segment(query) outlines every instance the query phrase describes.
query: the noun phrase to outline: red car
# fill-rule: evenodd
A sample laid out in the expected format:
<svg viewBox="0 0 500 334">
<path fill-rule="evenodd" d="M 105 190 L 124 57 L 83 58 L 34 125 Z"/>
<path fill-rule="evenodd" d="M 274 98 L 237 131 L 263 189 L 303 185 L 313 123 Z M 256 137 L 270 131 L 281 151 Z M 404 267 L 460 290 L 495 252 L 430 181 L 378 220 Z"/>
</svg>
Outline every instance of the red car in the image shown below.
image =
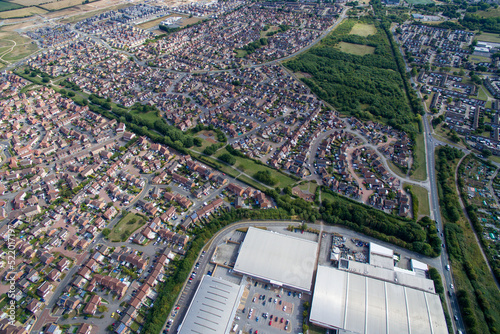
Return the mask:
<svg viewBox="0 0 500 334">
<path fill-rule="evenodd" d="M 269 321 L 269 326 L 273 325 L 272 324 L 272 321 Z"/>
<path fill-rule="evenodd" d="M 280 323 L 283 323 L 284 322 L 284 318 L 282 317 L 280 321 Z"/>
</svg>

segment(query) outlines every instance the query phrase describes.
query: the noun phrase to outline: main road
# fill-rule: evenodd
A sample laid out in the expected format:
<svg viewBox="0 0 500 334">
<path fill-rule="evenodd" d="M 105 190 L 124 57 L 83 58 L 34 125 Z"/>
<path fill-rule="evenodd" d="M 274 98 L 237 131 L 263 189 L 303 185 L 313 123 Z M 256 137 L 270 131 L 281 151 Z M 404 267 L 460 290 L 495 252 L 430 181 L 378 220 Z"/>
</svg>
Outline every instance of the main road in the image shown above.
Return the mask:
<svg viewBox="0 0 500 334">
<path fill-rule="evenodd" d="M 441 217 L 438 194 L 435 167 L 435 146 L 445 144 L 432 137 L 431 128 L 426 114 L 423 118 L 424 128 L 424 142 L 426 150 L 427 172 L 430 183 L 430 197 L 429 197 L 431 212 L 431 216 L 436 222 L 437 227 L 444 233 L 439 234 L 443 245 L 445 247 L 444 228 Z M 445 297 L 452 321 L 454 327 L 453 331 L 459 330 L 465 332 L 463 321 L 461 316 L 457 298 L 453 288 L 452 287 L 453 281 L 451 267 L 446 267 L 449 265 L 449 260 L 446 248 L 444 248 L 443 248 L 441 256 L 441 267 L 444 279 L 445 291 L 449 291 L 449 294 Z M 445 269 L 450 268 L 450 270 Z"/>
</svg>

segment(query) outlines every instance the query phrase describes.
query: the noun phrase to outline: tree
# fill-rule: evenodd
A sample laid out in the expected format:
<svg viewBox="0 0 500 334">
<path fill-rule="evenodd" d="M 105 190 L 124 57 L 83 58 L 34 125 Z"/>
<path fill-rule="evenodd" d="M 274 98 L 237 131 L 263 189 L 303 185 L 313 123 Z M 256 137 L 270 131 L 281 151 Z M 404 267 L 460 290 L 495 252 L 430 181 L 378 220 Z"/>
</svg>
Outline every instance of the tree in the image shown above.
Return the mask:
<svg viewBox="0 0 500 334">
<path fill-rule="evenodd" d="M 482 152 L 483 156 L 488 157 L 490 157 L 492 154 L 491 150 L 487 149 L 483 149 Z"/>
<path fill-rule="evenodd" d="M 231 165 L 234 165 L 236 162 L 236 158 L 230 154 L 229 153 L 225 153 L 218 157 L 218 159 L 227 163 Z"/>
<path fill-rule="evenodd" d="M 200 138 L 196 137 L 194 139 L 193 137 L 193 142 L 196 147 L 201 147 L 202 145 L 202 140 Z"/>
<path fill-rule="evenodd" d="M 417 69 L 415 68 L 417 67 L 412 67 L 411 74 L 412 77 L 416 77 L 418 73 Z"/>
</svg>

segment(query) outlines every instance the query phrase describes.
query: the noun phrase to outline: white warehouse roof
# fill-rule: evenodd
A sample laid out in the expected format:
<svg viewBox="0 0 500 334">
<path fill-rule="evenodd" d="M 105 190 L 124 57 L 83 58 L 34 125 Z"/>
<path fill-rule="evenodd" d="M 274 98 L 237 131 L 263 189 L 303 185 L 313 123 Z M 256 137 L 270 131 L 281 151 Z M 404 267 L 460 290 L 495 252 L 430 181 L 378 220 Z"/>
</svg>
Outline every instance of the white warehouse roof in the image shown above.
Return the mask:
<svg viewBox="0 0 500 334">
<path fill-rule="evenodd" d="M 256 228 L 250 227 L 240 248 L 237 260 L 234 267 L 234 271 L 264 280 L 276 285 L 284 286 L 306 292 L 310 292 L 312 283 L 313 274 L 317 257 L 318 246 L 317 242 L 269 231 Z"/>
<path fill-rule="evenodd" d="M 243 286 L 232 283 L 219 278 L 215 278 L 210 276 L 204 276 L 202 279 L 184 318 L 178 333 L 183 334 L 193 333 L 216 334 L 229 333 L 239 303 L 243 292 Z"/>
<path fill-rule="evenodd" d="M 364 276 L 324 266 L 318 266 L 310 317 L 310 321 L 318 325 L 332 329 L 336 328 L 357 333 L 381 333 L 444 334 L 448 332 L 439 296 L 435 294 Z"/>
</svg>

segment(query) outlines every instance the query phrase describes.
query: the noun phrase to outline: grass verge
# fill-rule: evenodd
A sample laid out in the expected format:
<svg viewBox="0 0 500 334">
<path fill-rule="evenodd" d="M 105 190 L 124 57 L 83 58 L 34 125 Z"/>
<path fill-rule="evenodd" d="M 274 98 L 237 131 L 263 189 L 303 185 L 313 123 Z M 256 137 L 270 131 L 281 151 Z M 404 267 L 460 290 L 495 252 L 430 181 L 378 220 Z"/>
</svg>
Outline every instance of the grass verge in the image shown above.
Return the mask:
<svg viewBox="0 0 500 334">
<path fill-rule="evenodd" d="M 144 221 L 141 216 L 137 215 L 133 213 L 128 213 L 126 216 L 122 217 L 118 223 L 114 226 L 110 233 L 108 237 L 110 241 L 117 242 L 124 241 L 128 239 L 137 229 L 144 225 Z"/>
<path fill-rule="evenodd" d="M 425 150 L 424 135 L 421 133 L 417 133 L 415 141 L 416 142 L 415 149 L 415 157 L 414 161 L 418 162 L 417 166 L 414 170 L 410 177 L 415 180 L 422 181 L 427 180 L 426 161 L 426 154 Z"/>
</svg>

